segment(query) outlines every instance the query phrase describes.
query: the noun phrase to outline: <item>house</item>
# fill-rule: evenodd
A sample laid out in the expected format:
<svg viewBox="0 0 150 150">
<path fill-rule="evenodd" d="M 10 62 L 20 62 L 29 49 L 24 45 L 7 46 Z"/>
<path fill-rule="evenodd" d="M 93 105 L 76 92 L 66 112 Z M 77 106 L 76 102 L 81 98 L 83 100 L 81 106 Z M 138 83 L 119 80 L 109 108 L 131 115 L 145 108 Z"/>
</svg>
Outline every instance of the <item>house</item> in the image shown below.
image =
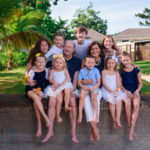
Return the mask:
<svg viewBox="0 0 150 150">
<path fill-rule="evenodd" d="M 134 60 L 150 60 L 150 28 L 135 28 L 131 29 L 127 29 L 114 36 L 113 37 L 116 42 L 116 45 L 121 48 L 122 51 L 126 51 L 130 53 L 132 56 Z"/>
<path fill-rule="evenodd" d="M 88 34 L 87 38 L 92 40 L 93 41 L 97 41 L 102 42 L 102 41 L 105 36 L 105 35 L 102 34 L 92 29 L 90 29 L 88 30 Z"/>
</svg>

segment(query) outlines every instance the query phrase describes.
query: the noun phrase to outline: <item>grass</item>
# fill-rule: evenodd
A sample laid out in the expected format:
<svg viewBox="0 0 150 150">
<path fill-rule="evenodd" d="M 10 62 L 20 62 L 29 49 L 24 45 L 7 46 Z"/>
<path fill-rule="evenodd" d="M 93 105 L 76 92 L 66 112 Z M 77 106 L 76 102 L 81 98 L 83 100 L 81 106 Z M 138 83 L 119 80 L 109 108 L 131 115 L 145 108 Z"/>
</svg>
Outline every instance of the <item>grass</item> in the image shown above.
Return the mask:
<svg viewBox="0 0 150 150">
<path fill-rule="evenodd" d="M 22 84 L 23 79 L 25 70 L 26 67 L 18 67 L 20 68 L 15 68 L 12 70 L 10 70 L 0 71 L 0 94 L 9 94 L 13 95 L 18 94 L 25 94 L 24 89 L 25 89 L 25 85 Z M 144 80 L 143 81 L 143 87 L 141 91 L 142 95 L 150 95 L 150 82 L 148 82 Z M 141 62 L 140 64 L 142 64 Z"/>
<path fill-rule="evenodd" d="M 0 94 L 9 94 L 13 95 L 18 94 L 25 94 L 24 90 L 25 86 L 26 85 L 23 85 L 22 81 L 23 81 L 25 69 L 27 67 L 18 67 L 20 68 L 16 68 L 12 70 L 8 70 L 0 71 Z"/>
<path fill-rule="evenodd" d="M 142 73 L 149 74 L 150 76 L 150 61 L 135 61 L 134 64 L 138 65 L 140 68 L 142 72 Z"/>
</svg>

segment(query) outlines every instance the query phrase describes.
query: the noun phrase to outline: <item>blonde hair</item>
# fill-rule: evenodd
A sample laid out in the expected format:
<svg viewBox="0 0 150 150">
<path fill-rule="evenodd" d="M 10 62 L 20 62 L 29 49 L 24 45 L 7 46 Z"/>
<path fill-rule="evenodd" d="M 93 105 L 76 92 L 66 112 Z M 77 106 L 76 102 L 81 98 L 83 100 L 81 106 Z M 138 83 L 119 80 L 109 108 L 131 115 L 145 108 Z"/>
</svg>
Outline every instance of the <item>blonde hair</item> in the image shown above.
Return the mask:
<svg viewBox="0 0 150 150">
<path fill-rule="evenodd" d="M 62 59 L 62 60 L 64 64 L 65 65 L 61 68 L 63 69 L 67 69 L 67 65 L 65 60 L 63 56 L 57 55 L 55 55 L 57 56 L 53 58 L 53 62 L 52 65 L 53 69 L 57 69 L 55 67 L 55 61 L 58 59 Z"/>
</svg>

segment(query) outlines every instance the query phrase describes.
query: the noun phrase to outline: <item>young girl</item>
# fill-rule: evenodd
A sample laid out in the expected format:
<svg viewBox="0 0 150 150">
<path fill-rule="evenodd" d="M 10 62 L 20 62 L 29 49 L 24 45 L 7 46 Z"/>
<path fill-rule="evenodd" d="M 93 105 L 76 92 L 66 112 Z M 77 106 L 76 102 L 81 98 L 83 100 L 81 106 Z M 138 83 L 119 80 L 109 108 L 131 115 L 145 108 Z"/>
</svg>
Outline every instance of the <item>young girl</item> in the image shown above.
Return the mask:
<svg viewBox="0 0 150 150">
<path fill-rule="evenodd" d="M 72 83 L 70 82 L 70 78 L 67 68 L 66 70 L 66 65 L 65 60 L 62 54 L 58 54 L 60 55 L 54 55 L 53 58 L 53 69 L 50 71 L 50 75 L 49 80 L 52 85 L 53 86 L 49 86 L 46 90 L 46 95 L 55 97 L 60 93 L 63 91 L 64 91 L 65 110 L 65 111 L 69 111 L 73 109 L 70 106 L 69 108 L 70 91 L 72 87 Z M 56 107 L 56 118 L 58 123 L 62 122 L 63 121 L 61 117 L 60 116 L 61 107 L 62 106 L 58 105 Z"/>
<path fill-rule="evenodd" d="M 105 36 L 103 40 L 102 45 L 103 50 L 102 53 L 103 51 L 102 56 L 103 54 L 106 59 L 108 56 L 112 56 L 117 58 L 117 61 L 119 61 L 121 52 L 116 46 L 114 40 L 111 36 Z"/>
<path fill-rule="evenodd" d="M 36 55 L 36 58 L 34 63 L 35 65 L 29 72 L 29 78 L 35 81 L 35 85 L 34 86 L 26 85 L 26 90 L 25 88 L 28 97 L 34 101 L 34 106 L 37 119 L 38 123 L 38 127 L 37 131 L 36 136 L 41 136 L 42 134 L 42 129 L 40 112 L 44 119 L 45 119 L 46 125 L 48 128 L 50 125 L 50 121 L 47 115 L 45 114 L 43 106 L 41 101 L 43 97 L 44 84 L 46 79 L 48 79 L 48 71 L 49 70 L 45 69 L 46 60 L 44 56 L 43 57 L 40 53 Z"/>
<path fill-rule="evenodd" d="M 33 49 L 30 51 L 27 62 L 28 64 L 26 70 L 25 75 L 28 75 L 29 70 L 31 69 L 34 64 L 36 58 L 36 54 L 39 53 L 41 53 L 44 57 L 50 48 L 50 44 L 48 40 L 44 38 L 42 38 L 38 40 L 35 45 Z"/>
<path fill-rule="evenodd" d="M 132 64 L 132 60 L 131 55 L 125 52 L 124 52 L 121 57 L 120 72 L 121 77 L 122 81 L 122 89 L 126 92 L 127 96 L 127 98 L 125 104 L 127 119 L 129 130 L 129 138 L 132 142 L 136 137 L 136 135 L 134 131 L 135 126 L 139 111 L 140 103 L 140 91 L 142 87 L 142 84 L 141 73 L 139 69 L 140 68 L 135 68 Z M 133 111 L 131 115 L 131 112 L 131 101 L 133 104 Z"/>
<path fill-rule="evenodd" d="M 107 57 L 105 61 L 104 70 L 102 72 L 102 81 L 103 85 L 102 90 L 103 97 L 105 101 L 109 102 L 109 107 L 111 114 L 113 122 L 113 127 L 116 129 L 120 127 L 121 127 L 120 118 L 122 107 L 122 100 L 124 100 L 126 99 L 126 95 L 120 89 L 121 85 L 120 80 L 120 76 L 118 72 L 117 71 L 117 64 L 116 59 L 111 57 Z"/>
</svg>

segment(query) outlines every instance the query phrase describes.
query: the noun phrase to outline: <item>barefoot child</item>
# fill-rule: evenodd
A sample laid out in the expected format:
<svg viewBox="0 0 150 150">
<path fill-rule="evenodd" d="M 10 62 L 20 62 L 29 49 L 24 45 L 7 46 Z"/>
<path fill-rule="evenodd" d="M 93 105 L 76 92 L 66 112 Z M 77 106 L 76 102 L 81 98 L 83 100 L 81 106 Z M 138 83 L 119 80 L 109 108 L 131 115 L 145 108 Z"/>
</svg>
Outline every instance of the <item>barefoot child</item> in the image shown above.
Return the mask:
<svg viewBox="0 0 150 150">
<path fill-rule="evenodd" d="M 80 70 L 78 78 L 78 84 L 81 88 L 79 104 L 79 110 L 78 123 L 81 123 L 82 121 L 82 114 L 84 103 L 84 101 L 86 97 L 88 94 L 89 92 L 92 100 L 94 111 L 94 115 L 93 122 L 95 122 L 96 123 L 98 119 L 97 116 L 97 97 L 99 89 L 100 83 L 100 74 L 97 68 L 93 67 L 95 66 L 95 58 L 92 56 L 86 56 L 85 61 L 85 65 L 86 67 Z M 89 79 L 93 79 L 93 84 L 89 85 L 84 84 L 83 85 L 82 80 L 87 80 Z"/>
<path fill-rule="evenodd" d="M 54 55 L 53 58 L 53 68 L 50 72 L 50 75 L 49 80 L 52 85 L 51 87 L 47 88 L 47 92 L 46 92 L 47 94 L 46 95 L 50 96 L 55 97 L 61 93 L 63 90 L 64 92 L 65 109 L 65 111 L 70 111 L 71 109 L 71 107 L 69 107 L 70 92 L 72 88 L 72 83 L 70 82 L 70 78 L 67 68 L 66 70 L 66 65 L 65 60 L 62 54 L 58 54 L 60 55 Z M 59 107 L 56 106 L 56 118 L 58 123 L 62 122 L 62 118 L 60 116 L 61 107 L 62 106 L 58 105 Z"/>
<path fill-rule="evenodd" d="M 117 64 L 116 59 L 111 57 L 107 57 L 105 61 L 104 70 L 102 72 L 102 81 L 103 85 L 102 90 L 103 97 L 105 101 L 109 102 L 109 107 L 111 114 L 113 122 L 113 126 L 115 129 L 119 127 L 121 127 L 120 118 L 122 107 L 122 100 L 125 100 L 125 93 L 123 93 L 120 89 L 121 82 L 120 81 L 120 76 L 118 72 L 117 71 Z"/>
<path fill-rule="evenodd" d="M 40 113 L 43 117 L 46 123 L 47 128 L 48 127 L 50 126 L 50 122 L 48 117 L 44 111 L 44 109 L 41 101 L 43 97 L 44 84 L 46 80 L 47 78 L 48 80 L 48 71 L 45 67 L 46 61 L 45 57 L 38 53 L 36 56 L 34 64 L 36 65 L 29 71 L 29 78 L 35 81 L 35 85 L 34 86 L 26 85 L 26 90 L 25 88 L 28 97 L 34 101 L 34 106 L 37 119 L 38 123 L 38 127 L 36 136 L 41 136 L 42 134 L 42 129 Z"/>
<path fill-rule="evenodd" d="M 121 57 L 120 72 L 121 77 L 122 81 L 122 85 L 123 85 L 122 89 L 126 92 L 127 96 L 127 100 L 125 101 L 129 102 L 130 105 L 129 106 L 126 102 L 125 105 L 127 118 L 129 130 L 129 138 L 132 142 L 136 137 L 136 135 L 134 131 L 135 126 L 137 118 L 138 118 L 139 109 L 140 105 L 140 91 L 142 87 L 142 84 L 141 73 L 139 69 L 134 67 L 132 64 L 132 60 L 131 55 L 125 52 L 124 52 Z M 131 114 L 131 101 L 133 104 L 133 111 Z"/>
</svg>

